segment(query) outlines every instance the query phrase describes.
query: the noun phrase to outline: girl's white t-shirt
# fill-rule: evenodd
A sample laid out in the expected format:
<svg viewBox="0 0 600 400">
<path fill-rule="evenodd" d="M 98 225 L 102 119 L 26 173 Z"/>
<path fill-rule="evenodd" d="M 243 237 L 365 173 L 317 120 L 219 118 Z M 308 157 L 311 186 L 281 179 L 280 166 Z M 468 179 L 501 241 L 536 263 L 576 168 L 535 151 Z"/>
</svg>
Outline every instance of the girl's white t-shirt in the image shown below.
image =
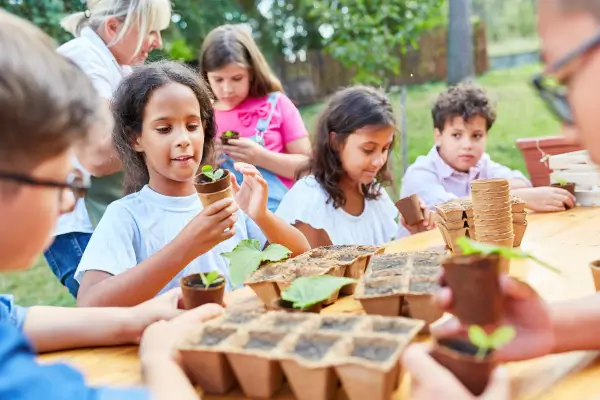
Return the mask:
<svg viewBox="0 0 600 400">
<path fill-rule="evenodd" d="M 98 270 L 107 272 L 112 275 L 118 275 L 137 265 L 151 256 L 173 240 L 190 221 L 203 210 L 198 195 L 179 197 L 165 196 L 146 186 L 138 192 L 129 195 L 110 204 L 91 237 L 75 274 L 76 280 L 80 282 L 85 272 L 89 270 Z M 266 239 L 259 227 L 244 213 L 240 210 L 235 224 L 236 232 L 233 237 L 217 245 L 211 250 L 201 255 L 182 269 L 160 293 L 179 286 L 179 278 L 193 273 L 217 271 L 227 279 L 226 291 L 234 289 L 231 285 L 228 260 L 220 254 L 232 251 L 242 239 L 258 239 L 262 248 L 266 244 Z"/>
<path fill-rule="evenodd" d="M 57 49 L 58 53 L 68 58 L 80 68 L 89 78 L 100 96 L 109 100 L 118 87 L 122 79 L 131 72 L 131 67 L 119 65 L 110 50 L 101 38 L 91 29 L 91 28 L 87 27 L 82 29 L 79 36 L 64 44 Z M 59 216 L 55 236 L 72 232 L 91 233 L 94 229 L 87 212 L 84 199 L 79 199 L 72 212 Z M 86 175 L 91 175 L 77 161 L 74 165 Z"/>
<path fill-rule="evenodd" d="M 348 213 L 341 208 L 335 208 L 331 200 L 328 204 L 329 195 L 316 180 L 314 176 L 310 175 L 298 180 L 285 196 L 277 209 L 276 214 L 287 222 L 292 224 L 298 221 L 309 225 L 316 229 L 324 229 L 334 245 L 354 244 L 371 245 L 383 245 L 397 238 L 409 235 L 408 231 L 397 223 L 399 213 L 386 191 L 382 189 L 382 195 L 376 200 L 366 200 L 364 209 L 361 215 L 355 216 Z"/>
</svg>

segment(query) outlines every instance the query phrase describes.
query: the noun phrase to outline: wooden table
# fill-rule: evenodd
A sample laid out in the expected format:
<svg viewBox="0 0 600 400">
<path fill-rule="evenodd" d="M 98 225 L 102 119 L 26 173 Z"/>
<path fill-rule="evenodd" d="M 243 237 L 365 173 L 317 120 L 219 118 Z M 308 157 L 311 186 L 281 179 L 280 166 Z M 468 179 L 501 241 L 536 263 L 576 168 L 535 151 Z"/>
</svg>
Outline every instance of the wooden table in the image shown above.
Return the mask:
<svg viewBox="0 0 600 400">
<path fill-rule="evenodd" d="M 600 258 L 600 208 L 577 208 L 572 210 L 553 214 L 532 214 L 528 217 L 529 225 L 522 245 L 523 249 L 550 263 L 564 271 L 560 277 L 530 261 L 524 260 L 512 261 L 510 274 L 529 282 L 547 301 L 559 301 L 581 297 L 594 293 L 594 287 L 588 265 L 592 261 Z M 600 397 L 600 361 L 596 360 L 597 352 L 575 352 L 549 356 L 523 362 L 509 364 L 509 370 L 513 379 L 513 393 L 515 398 L 524 399 L 542 398 L 547 400 L 570 399 L 584 400 Z M 47 354 L 40 357 L 41 362 L 65 361 L 80 369 L 91 385 L 132 385 L 141 383 L 140 367 L 137 355 L 137 346 L 87 349 Z M 442 235 L 436 230 L 405 238 L 390 244 L 385 251 L 390 252 L 422 250 L 443 245 Z M 326 313 L 363 313 L 361 305 L 350 296 L 342 299 L 322 311 Z M 233 306 L 254 307 L 258 300 L 249 289 L 245 288 L 232 294 Z M 408 398 L 409 380 L 407 376 L 394 399 Z M 209 399 L 238 399 L 244 397 L 238 390 L 225 397 L 203 397 Z M 293 399 L 290 390 L 286 388 L 277 395 L 276 399 Z"/>
</svg>

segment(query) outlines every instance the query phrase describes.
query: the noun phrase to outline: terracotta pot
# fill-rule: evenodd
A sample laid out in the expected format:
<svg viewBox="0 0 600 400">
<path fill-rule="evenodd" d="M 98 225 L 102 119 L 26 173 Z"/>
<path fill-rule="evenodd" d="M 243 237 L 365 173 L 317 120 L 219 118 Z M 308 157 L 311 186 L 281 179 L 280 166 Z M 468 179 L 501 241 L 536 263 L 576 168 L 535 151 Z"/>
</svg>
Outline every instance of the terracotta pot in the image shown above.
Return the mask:
<svg viewBox="0 0 600 400">
<path fill-rule="evenodd" d="M 452 312 L 463 324 L 468 325 L 474 324 L 484 326 L 497 323 L 501 319 L 503 311 L 502 295 L 500 290 L 499 277 L 499 269 L 500 257 L 496 255 L 491 255 L 487 257 L 483 257 L 476 255 L 454 256 L 446 259 L 441 263 L 444 270 L 444 280 L 452 291 L 454 304 Z"/>
<path fill-rule="evenodd" d="M 490 376 L 496 365 L 489 356 L 480 361 L 475 358 L 477 348 L 468 341 L 459 339 L 440 339 L 433 348 L 430 355 L 439 363 L 453 373 L 458 380 L 474 395 L 478 396 L 482 394 L 487 386 Z"/>
<path fill-rule="evenodd" d="M 229 144 L 229 140 L 232 139 L 239 139 L 239 133 L 237 132 L 227 131 L 222 134 L 220 138 L 222 143 L 222 144 L 227 145 Z"/>
<path fill-rule="evenodd" d="M 404 219 L 405 223 L 410 226 L 418 224 L 424 220 L 423 212 L 420 206 L 420 201 L 417 195 L 411 195 L 411 196 L 403 198 L 397 201 L 395 205 Z"/>
<path fill-rule="evenodd" d="M 203 207 L 207 207 L 211 204 L 225 198 L 233 197 L 232 187 L 231 186 L 230 173 L 228 170 L 224 170 L 223 176 L 217 181 L 213 182 L 208 178 L 201 174 L 199 176 L 194 184 L 200 199 Z"/>
<path fill-rule="evenodd" d="M 289 312 L 297 312 L 320 313 L 323 305 L 323 302 L 318 303 L 306 308 L 301 309 L 293 307 L 291 302 L 281 299 L 277 299 L 270 303 L 268 308 L 272 310 L 277 310 Z"/>
<path fill-rule="evenodd" d="M 594 281 L 595 288 L 597 292 L 600 292 L 600 260 L 598 260 L 591 263 L 590 262 L 590 267 Z"/>
<path fill-rule="evenodd" d="M 221 275 L 220 277 L 224 280 L 217 284 L 213 284 L 207 288 L 203 284 L 199 273 L 197 274 L 193 274 L 180 278 L 180 284 L 182 291 L 184 307 L 189 310 L 209 303 L 223 304 L 223 299 L 225 287 L 225 280 Z"/>
</svg>

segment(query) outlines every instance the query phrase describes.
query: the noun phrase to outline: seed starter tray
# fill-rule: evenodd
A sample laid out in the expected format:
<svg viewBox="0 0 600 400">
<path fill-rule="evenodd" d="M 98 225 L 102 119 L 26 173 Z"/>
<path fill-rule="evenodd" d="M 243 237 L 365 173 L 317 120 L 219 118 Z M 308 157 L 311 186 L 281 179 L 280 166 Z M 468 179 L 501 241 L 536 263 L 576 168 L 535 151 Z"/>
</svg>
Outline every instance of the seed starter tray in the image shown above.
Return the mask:
<svg viewBox="0 0 600 400">
<path fill-rule="evenodd" d="M 343 276 L 358 279 L 363 275 L 367 264 L 371 256 L 384 252 L 384 247 L 363 245 L 334 245 L 315 248 L 295 257 L 283 261 L 265 264 L 252 274 L 245 284 L 251 287 L 263 303 L 267 306 L 280 298 L 281 292 L 297 278 L 303 276 L 315 276 L 328 274 L 335 276 Z M 344 286 L 338 293 L 342 295 L 350 295 L 354 293 L 356 284 Z M 338 297 L 337 291 L 331 298 L 324 302 L 324 305 L 332 304 Z"/>
<path fill-rule="evenodd" d="M 440 318 L 444 313 L 432 303 L 432 297 L 439 287 L 437 283 L 437 277 L 441 269 L 440 260 L 449 254 L 445 251 L 426 251 L 406 253 L 383 254 L 372 257 L 365 274 L 359 282 L 354 295 L 356 299 L 360 301 L 367 314 L 389 316 L 402 316 L 419 319 L 425 321 L 423 332 L 427 332 L 429 324 Z"/>
<path fill-rule="evenodd" d="M 369 399 L 378 400 L 390 399 L 399 382 L 400 371 L 399 358 L 406 345 L 410 343 L 425 323 L 421 320 L 364 315 L 335 315 L 304 313 L 295 314 L 278 311 L 243 313 L 228 312 L 216 319 L 195 327 L 184 334 L 178 345 L 184 367 L 190 379 L 206 393 L 225 394 L 237 384 L 248 398 L 272 398 L 287 380 L 296 398 L 300 400 L 326 400 L 334 398 L 339 384 L 349 400 Z"/>
</svg>

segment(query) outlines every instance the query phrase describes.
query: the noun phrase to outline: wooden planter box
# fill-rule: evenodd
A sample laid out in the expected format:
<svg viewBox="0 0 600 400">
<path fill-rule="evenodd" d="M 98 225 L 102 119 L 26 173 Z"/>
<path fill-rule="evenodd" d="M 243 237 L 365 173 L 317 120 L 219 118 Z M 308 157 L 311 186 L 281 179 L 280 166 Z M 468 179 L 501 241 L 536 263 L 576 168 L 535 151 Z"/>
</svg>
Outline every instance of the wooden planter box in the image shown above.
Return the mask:
<svg viewBox="0 0 600 400">
<path fill-rule="evenodd" d="M 582 150 L 580 145 L 567 142 L 563 136 L 550 136 L 548 137 L 532 138 L 518 139 L 516 143 L 523 155 L 528 172 L 533 186 L 546 186 L 550 184 L 550 170 L 545 163 L 539 161 L 543 156 L 541 150 L 546 154 L 553 155 L 562 154 L 575 151 Z"/>
</svg>

